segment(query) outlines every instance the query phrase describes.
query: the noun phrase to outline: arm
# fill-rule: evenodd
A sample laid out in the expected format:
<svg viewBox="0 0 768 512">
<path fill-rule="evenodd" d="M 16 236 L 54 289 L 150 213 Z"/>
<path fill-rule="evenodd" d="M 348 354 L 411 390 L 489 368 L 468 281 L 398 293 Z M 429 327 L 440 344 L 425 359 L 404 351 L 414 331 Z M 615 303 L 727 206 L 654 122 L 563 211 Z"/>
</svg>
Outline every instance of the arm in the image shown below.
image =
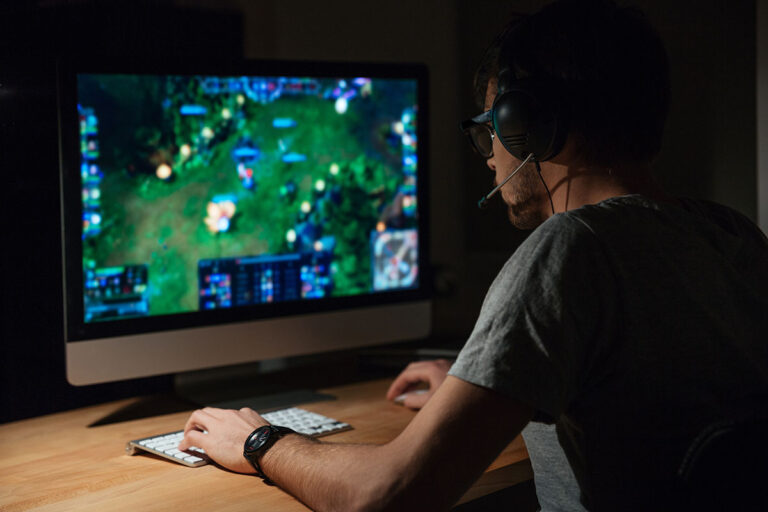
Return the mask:
<svg viewBox="0 0 768 512">
<path fill-rule="evenodd" d="M 432 398 L 397 438 L 382 446 L 323 443 L 297 435 L 288 435 L 276 442 L 260 461 L 263 471 L 278 485 L 315 510 L 436 510 L 449 508 L 482 473 L 509 441 L 519 433 L 533 415 L 530 408 L 503 395 L 449 376 Z M 252 430 L 266 422 L 251 411 L 204 410 L 194 413 L 187 425 L 187 433 L 180 449 L 193 445 L 203 448 L 216 461 L 237 471 L 253 472 L 242 456 L 243 443 Z M 208 430 L 204 435 L 199 429 Z"/>
</svg>

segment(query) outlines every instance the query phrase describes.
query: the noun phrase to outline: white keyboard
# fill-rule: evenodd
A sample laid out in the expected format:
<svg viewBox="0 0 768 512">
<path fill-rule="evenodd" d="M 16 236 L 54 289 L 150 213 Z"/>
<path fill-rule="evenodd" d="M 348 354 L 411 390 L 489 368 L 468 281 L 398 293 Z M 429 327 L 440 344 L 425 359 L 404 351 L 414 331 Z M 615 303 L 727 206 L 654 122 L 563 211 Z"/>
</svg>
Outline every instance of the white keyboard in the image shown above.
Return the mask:
<svg viewBox="0 0 768 512">
<path fill-rule="evenodd" d="M 262 417 L 274 425 L 287 427 L 297 432 L 314 437 L 320 437 L 352 429 L 349 424 L 312 412 L 299 408 L 293 407 L 261 414 Z M 177 431 L 130 441 L 126 445 L 126 452 L 130 455 L 142 452 L 148 452 L 185 465 L 191 467 L 198 467 L 208 463 L 208 459 L 203 450 L 193 447 L 186 451 L 178 451 L 178 445 L 183 438 L 183 431 Z"/>
</svg>

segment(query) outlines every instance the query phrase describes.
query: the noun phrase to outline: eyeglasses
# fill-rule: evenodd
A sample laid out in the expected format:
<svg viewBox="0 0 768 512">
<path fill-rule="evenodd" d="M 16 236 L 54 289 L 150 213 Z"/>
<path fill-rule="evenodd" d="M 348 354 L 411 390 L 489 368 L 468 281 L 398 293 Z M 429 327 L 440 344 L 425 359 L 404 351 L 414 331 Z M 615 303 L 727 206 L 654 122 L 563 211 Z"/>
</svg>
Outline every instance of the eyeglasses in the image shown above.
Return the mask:
<svg viewBox="0 0 768 512">
<path fill-rule="evenodd" d="M 489 124 L 492 120 L 492 111 L 489 110 L 476 116 L 464 121 L 460 124 L 460 128 L 468 137 L 474 150 L 484 158 L 488 159 L 493 156 L 493 140 L 495 136 L 495 132 Z"/>
</svg>

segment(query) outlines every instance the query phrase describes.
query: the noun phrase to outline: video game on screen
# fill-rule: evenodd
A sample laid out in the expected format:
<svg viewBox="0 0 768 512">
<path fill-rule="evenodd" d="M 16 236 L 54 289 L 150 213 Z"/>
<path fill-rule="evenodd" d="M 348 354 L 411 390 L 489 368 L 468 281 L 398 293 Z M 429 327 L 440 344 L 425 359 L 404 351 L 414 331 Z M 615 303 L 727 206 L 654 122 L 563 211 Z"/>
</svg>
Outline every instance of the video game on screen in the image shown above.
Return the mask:
<svg viewBox="0 0 768 512">
<path fill-rule="evenodd" d="M 257 77 L 80 74 L 77 79 L 81 153 L 84 310 L 86 322 L 338 296 L 346 296 L 409 288 L 418 286 L 416 84 L 414 80 L 369 78 Z"/>
</svg>

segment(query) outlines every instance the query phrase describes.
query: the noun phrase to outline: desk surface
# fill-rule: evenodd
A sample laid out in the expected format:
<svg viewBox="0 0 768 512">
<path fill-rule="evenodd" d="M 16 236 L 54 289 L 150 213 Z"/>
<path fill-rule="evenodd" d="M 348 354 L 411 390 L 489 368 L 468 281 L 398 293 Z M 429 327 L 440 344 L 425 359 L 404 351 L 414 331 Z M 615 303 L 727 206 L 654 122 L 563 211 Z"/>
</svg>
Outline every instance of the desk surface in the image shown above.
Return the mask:
<svg viewBox="0 0 768 512">
<path fill-rule="evenodd" d="M 267 486 L 254 476 L 231 473 L 212 465 L 190 468 L 150 455 L 127 456 L 124 450 L 126 441 L 182 428 L 189 414 L 184 412 L 95 427 L 87 427 L 134 401 L 123 400 L 96 406 L 0 425 L 0 510 L 7 512 L 21 510 L 72 510 L 85 511 L 124 510 L 241 510 L 306 511 L 306 507 L 278 488 Z M 355 429 L 324 438 L 328 442 L 384 443 L 394 438 L 407 424 L 415 413 L 383 399 L 390 380 L 379 380 L 323 390 L 336 396 L 338 400 L 307 404 L 301 407 L 350 423 Z M 519 436 L 500 455 L 460 501 L 465 502 L 532 478 L 528 454 Z"/>
</svg>

